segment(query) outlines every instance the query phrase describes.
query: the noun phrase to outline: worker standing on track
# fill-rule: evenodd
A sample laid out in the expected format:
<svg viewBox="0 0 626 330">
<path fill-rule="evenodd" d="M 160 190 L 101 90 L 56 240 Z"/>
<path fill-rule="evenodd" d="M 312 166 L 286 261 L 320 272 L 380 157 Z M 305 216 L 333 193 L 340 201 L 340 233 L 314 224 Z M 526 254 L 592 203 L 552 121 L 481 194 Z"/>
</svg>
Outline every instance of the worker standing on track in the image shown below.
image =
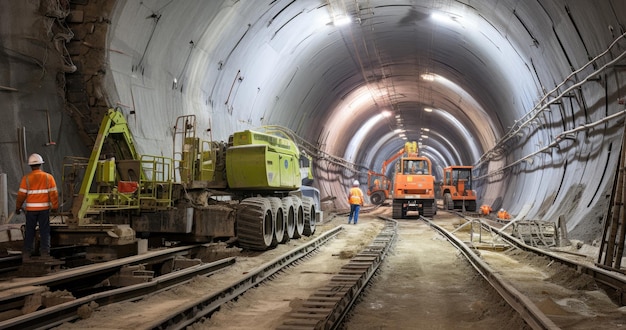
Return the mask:
<svg viewBox="0 0 626 330">
<path fill-rule="evenodd" d="M 33 249 L 33 245 L 35 240 L 36 226 L 39 225 L 40 239 L 40 256 L 47 259 L 50 255 L 50 209 L 54 210 L 58 209 L 58 193 L 55 180 L 53 176 L 41 170 L 41 166 L 44 162 L 42 157 L 38 154 L 34 153 L 28 157 L 28 163 L 31 168 L 31 172 L 22 178 L 17 195 L 15 214 L 20 214 L 22 206 L 24 205 L 26 219 L 23 256 L 23 260 L 29 260 Z"/>
<path fill-rule="evenodd" d="M 348 222 L 349 225 L 352 221 L 353 218 L 355 226 L 358 222 L 358 218 L 360 207 L 364 204 L 364 200 L 363 193 L 359 187 L 360 184 L 358 180 L 355 180 L 351 189 L 349 193 L 348 199 L 350 206 L 350 212 Z"/>
</svg>

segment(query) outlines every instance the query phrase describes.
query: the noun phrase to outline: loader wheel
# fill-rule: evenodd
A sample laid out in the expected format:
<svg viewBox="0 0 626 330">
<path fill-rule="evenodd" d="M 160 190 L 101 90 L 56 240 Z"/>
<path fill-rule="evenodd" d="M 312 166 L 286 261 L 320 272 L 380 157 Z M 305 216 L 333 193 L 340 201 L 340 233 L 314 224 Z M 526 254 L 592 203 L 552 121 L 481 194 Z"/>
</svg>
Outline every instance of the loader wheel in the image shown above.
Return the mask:
<svg viewBox="0 0 626 330">
<path fill-rule="evenodd" d="M 283 206 L 281 199 L 276 197 L 269 197 L 268 199 L 271 205 L 274 223 L 274 234 L 272 240 L 271 246 L 274 247 L 278 245 L 283 239 L 285 231 L 284 213 Z"/>
<path fill-rule="evenodd" d="M 315 232 L 316 226 L 316 211 L 313 198 L 305 196 L 302 199 L 304 215 L 304 229 L 303 234 L 306 236 L 311 236 Z"/>
<path fill-rule="evenodd" d="M 302 204 L 302 200 L 297 196 L 289 196 L 293 201 L 295 221 L 295 229 L 292 238 L 296 239 L 300 238 L 303 234 L 304 228 L 304 212 Z"/>
<path fill-rule="evenodd" d="M 290 197 L 286 197 L 281 199 L 282 204 L 285 217 L 285 227 L 284 234 L 280 243 L 285 243 L 289 241 L 293 237 L 295 230 L 295 213 L 294 208 L 293 201 Z"/>
<path fill-rule="evenodd" d="M 370 200 L 372 204 L 377 205 L 381 205 L 384 203 L 385 199 L 385 195 L 383 192 L 379 191 L 376 192 L 375 192 L 370 196 Z"/>
<path fill-rule="evenodd" d="M 454 208 L 454 202 L 452 198 L 450 193 L 445 193 L 444 195 L 443 204 L 445 209 L 448 210 L 453 210 Z"/>
<path fill-rule="evenodd" d="M 242 207 L 237 213 L 237 218 L 236 225 L 237 235 L 240 247 L 253 250 L 267 250 L 271 245 L 274 234 L 274 223 L 271 204 L 266 198 L 258 197 L 244 199 L 241 203 Z"/>
</svg>

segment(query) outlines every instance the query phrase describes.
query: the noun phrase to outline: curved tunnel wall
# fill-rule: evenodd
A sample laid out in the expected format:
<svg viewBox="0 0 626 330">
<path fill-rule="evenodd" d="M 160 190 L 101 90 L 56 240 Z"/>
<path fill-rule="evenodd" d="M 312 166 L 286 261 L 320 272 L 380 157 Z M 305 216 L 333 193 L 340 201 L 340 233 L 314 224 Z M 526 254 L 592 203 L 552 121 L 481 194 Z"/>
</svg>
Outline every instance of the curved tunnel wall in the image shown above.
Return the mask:
<svg viewBox="0 0 626 330">
<path fill-rule="evenodd" d="M 340 2 L 321 3 L 317 1 L 256 3 L 236 2 L 198 2 L 168 3 L 148 2 L 118 2 L 109 46 L 122 52 L 109 52 L 117 98 L 121 104 L 134 104 L 139 144 L 146 150 L 163 150 L 158 132 L 167 131 L 176 115 L 191 113 L 199 115 L 214 139 L 225 139 L 232 131 L 274 123 L 288 127 L 330 154 L 346 158 L 350 162 L 377 170 L 381 163 L 405 143 L 392 131 L 403 130 L 407 140 L 421 138 L 422 128 L 430 128 L 430 141 L 424 143 L 423 152 L 432 156 L 438 170 L 452 163 L 479 164 L 479 193 L 483 202 L 506 208 L 515 215 L 523 211 L 531 218 L 553 219 L 562 213 L 568 216 L 572 231 L 583 222 L 603 217 L 613 178 L 598 170 L 614 171 L 622 131 L 616 119 L 587 132 L 577 132 L 567 146 L 560 145 L 519 162 L 523 158 L 552 143 L 561 132 L 595 121 L 622 110 L 616 102 L 619 95 L 621 71 L 611 67 L 589 78 L 594 80 L 568 92 L 500 146 L 495 143 L 523 121 L 524 115 L 541 103 L 550 100 L 620 54 L 618 46 L 586 68 L 587 61 L 605 51 L 623 32 L 616 14 L 619 4 L 609 1 L 597 6 L 565 1 L 541 2 L 500 1 L 495 8 L 487 1 L 421 7 L 408 1 L 405 6 L 388 6 L 382 1 L 370 1 L 370 7 L 352 8 L 349 3 L 342 3 L 357 22 L 346 26 L 328 24 L 329 11 Z M 325 195 L 336 195 L 338 206 L 345 206 L 345 186 L 353 178 L 365 179 L 360 174 L 328 164 L 317 167 L 317 184 Z M 419 77 L 425 74 L 440 76 L 441 81 L 429 81 Z M 478 161 L 487 150 L 495 156 L 486 162 Z M 552 96 L 540 102 L 543 95 L 561 84 Z M 160 121 L 145 120 L 154 113 L 159 113 Z M 381 117 L 364 130 L 364 125 L 375 116 Z M 515 162 L 500 174 L 492 172 Z M 425 107 L 435 108 L 435 113 L 423 113 Z M 447 115 L 458 120 L 458 124 L 445 119 Z M 443 16 L 439 22 L 432 14 Z M 582 72 L 568 76 L 582 67 Z"/>
<path fill-rule="evenodd" d="M 140 153 L 167 155 L 172 154 L 172 130 L 176 116 L 194 113 L 198 118 L 203 139 L 225 140 L 232 131 L 270 125 L 284 125 L 320 148 L 321 152 L 348 159 L 358 168 L 344 168 L 326 158 L 317 159 L 316 182 L 324 197 L 334 196 L 338 207 L 345 206 L 347 184 L 368 168 L 378 170 L 381 163 L 403 146 L 402 132 L 407 140 L 418 140 L 427 127 L 428 137 L 422 148 L 438 170 L 452 163 L 475 164 L 480 201 L 509 209 L 512 214 L 554 221 L 561 214 L 568 216 L 568 230 L 585 240 L 597 239 L 601 220 L 608 206 L 623 130 L 622 116 L 567 135 L 562 134 L 625 110 L 617 100 L 623 96 L 624 16 L 626 4 L 615 0 L 597 2 L 567 1 L 478 1 L 434 2 L 424 5 L 411 1 L 292 1 L 120 1 L 97 22 L 110 22 L 106 46 L 107 68 L 102 92 L 110 106 L 120 106 L 127 115 Z M 334 25 L 332 15 L 343 11 L 353 19 L 349 25 Z M 2 161 L 3 170 L 17 178 L 22 170 L 9 161 Z M 51 105 L 53 127 L 57 127 L 63 105 Z M 26 126 L 27 118 L 15 115 L 9 120 L 12 128 Z M 24 107 L 25 103 L 13 94 L 7 99 Z M 10 61 L 10 70 L 19 70 L 17 61 Z M 28 141 L 29 150 L 36 150 L 32 141 Z"/>
</svg>

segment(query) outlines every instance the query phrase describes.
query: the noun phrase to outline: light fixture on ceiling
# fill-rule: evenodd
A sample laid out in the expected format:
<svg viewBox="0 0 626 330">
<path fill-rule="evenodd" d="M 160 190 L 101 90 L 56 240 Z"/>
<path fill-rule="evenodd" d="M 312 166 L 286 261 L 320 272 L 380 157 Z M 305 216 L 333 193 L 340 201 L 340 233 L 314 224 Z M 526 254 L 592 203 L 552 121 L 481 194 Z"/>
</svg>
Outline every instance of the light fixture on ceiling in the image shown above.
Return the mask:
<svg viewBox="0 0 626 330">
<path fill-rule="evenodd" d="M 426 112 L 433 112 L 433 109 L 428 107 L 425 107 L 424 110 Z"/>
<path fill-rule="evenodd" d="M 422 133 L 421 138 L 426 139 L 428 139 L 428 136 L 423 134 Z"/>
<path fill-rule="evenodd" d="M 422 74 L 421 77 L 423 80 L 429 81 L 433 81 L 435 80 L 435 76 L 434 74 L 426 73 L 427 74 Z"/>
<path fill-rule="evenodd" d="M 382 112 L 382 115 L 385 117 L 390 117 L 392 114 L 390 111 L 386 110 Z"/>
<path fill-rule="evenodd" d="M 420 129 L 426 132 L 429 132 L 431 130 L 428 128 L 422 128 Z"/>
<path fill-rule="evenodd" d="M 343 26 L 348 24 L 351 22 L 351 18 L 348 16 L 344 14 L 341 14 L 334 17 L 333 18 L 333 24 L 336 26 Z"/>
</svg>

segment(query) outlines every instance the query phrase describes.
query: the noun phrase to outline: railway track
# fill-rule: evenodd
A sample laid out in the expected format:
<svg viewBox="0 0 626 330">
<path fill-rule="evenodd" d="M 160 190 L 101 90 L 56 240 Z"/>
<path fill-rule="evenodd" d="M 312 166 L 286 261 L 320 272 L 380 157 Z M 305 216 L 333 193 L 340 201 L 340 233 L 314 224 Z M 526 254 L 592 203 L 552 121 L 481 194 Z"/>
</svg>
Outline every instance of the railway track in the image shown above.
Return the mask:
<svg viewBox="0 0 626 330">
<path fill-rule="evenodd" d="M 307 243 L 278 255 L 269 262 L 250 268 L 240 268 L 238 276 L 225 276 L 227 283 L 212 281 L 221 271 L 202 282 L 202 288 L 223 286 L 222 289 L 209 291 L 194 298 L 183 301 L 184 291 L 170 290 L 170 285 L 155 284 L 160 292 L 175 292 L 165 298 L 154 296 L 160 302 L 165 301 L 165 306 L 157 307 L 157 302 L 146 299 L 146 305 L 133 314 L 118 316 L 125 324 L 119 328 L 137 329 L 182 329 L 190 326 L 219 328 L 229 325 L 232 320 L 246 320 L 253 323 L 244 326 L 268 329 L 313 329 L 360 328 L 360 326 L 346 326 L 345 321 L 364 313 L 355 307 L 355 302 L 370 298 L 360 298 L 375 274 L 381 274 L 379 269 L 397 240 L 398 222 L 392 219 L 379 216 L 385 223 L 378 225 L 380 232 L 373 233 L 370 243 L 349 254 L 342 255 L 352 243 L 350 236 L 365 227 L 361 222 L 355 227 L 345 225 L 333 227 Z M 538 300 L 536 294 L 510 278 L 509 265 L 498 265 L 498 255 L 504 253 L 513 254 L 515 240 L 497 244 L 506 245 L 506 249 L 479 249 L 467 232 L 458 231 L 459 224 L 451 225 L 451 221 L 439 223 L 447 213 L 443 212 L 433 220 L 424 218 L 417 222 L 425 223 L 452 244 L 477 271 L 511 307 L 529 328 L 538 329 L 578 328 L 570 325 L 576 322 L 586 324 L 591 318 L 585 319 L 579 315 L 546 315 L 545 300 Z M 70 320 L 76 316 L 57 317 L 54 310 L 40 311 L 43 319 L 53 319 L 56 323 L 0 323 L 0 328 L 47 328 Z M 599 309 L 595 315 L 594 321 L 601 326 L 616 327 L 623 314 L 605 317 Z M 123 294 L 118 298 L 100 298 L 92 300 L 103 305 L 108 301 L 138 301 L 146 296 L 145 292 L 138 295 Z M 571 261 L 565 259 L 563 267 L 571 269 L 578 274 L 589 274 L 579 266 L 573 267 Z M 431 297 L 417 294 L 419 304 L 434 303 Z M 557 260 L 550 257 L 538 257 L 548 259 L 541 267 L 553 267 Z M 77 321 L 76 326 L 62 325 L 59 329 L 89 327 Z M 73 304 L 74 311 L 79 305 L 87 305 L 88 301 L 81 301 Z M 340 233 L 347 236 L 340 240 L 330 240 Z M 553 302 L 559 303 L 564 297 L 553 297 Z M 416 223 L 417 217 L 402 223 Z M 330 259 L 337 260 L 337 264 L 330 265 Z M 123 303 L 117 310 L 124 309 L 128 306 Z M 465 270 L 465 277 L 474 277 Z M 443 289 L 446 279 L 440 278 Z M 528 251 L 519 249 L 525 253 L 542 251 Z M 411 288 L 413 284 L 400 284 Z M 237 266 L 233 259 L 231 268 Z M 412 281 L 420 281 L 419 275 Z M 267 319 L 272 323 L 260 323 Z M 532 285 L 539 286 L 540 280 Z M 277 316 L 268 319 L 269 314 Z M 409 244 L 419 244 L 419 240 Z M 464 295 L 470 293 L 462 289 Z M 494 307 L 500 303 L 494 302 Z"/>
<path fill-rule="evenodd" d="M 230 266 L 235 263 L 235 258 L 225 258 L 215 262 L 202 264 L 201 263 L 149 279 L 135 278 L 129 280 L 135 282 L 139 279 L 140 283 L 118 287 L 104 287 L 98 292 L 90 294 L 84 294 L 83 289 L 88 286 L 93 286 L 104 278 L 109 277 L 128 267 L 132 269 L 142 269 L 137 265 L 153 264 L 157 263 L 162 264 L 184 255 L 189 255 L 200 246 L 187 246 L 152 252 L 144 255 L 120 259 L 115 261 L 67 270 L 45 276 L 26 278 L 20 278 L 0 283 L 2 294 L 0 298 L 0 310 L 6 312 L 18 308 L 23 311 L 32 309 L 36 310 L 0 322 L 0 329 L 27 329 L 48 328 L 79 318 L 80 306 L 93 305 L 101 306 L 118 302 L 136 299 L 189 281 L 196 276 L 208 276 L 222 268 Z M 44 308 L 38 308 L 41 303 L 42 296 L 48 292 L 64 292 L 63 296 L 56 296 L 57 302 L 66 301 Z"/>
<path fill-rule="evenodd" d="M 469 223 L 474 222 L 480 228 L 462 232 L 458 230 L 462 225 L 453 230 L 436 225 L 437 220 L 423 219 L 434 229 L 444 236 L 469 260 L 472 265 L 525 320 L 533 329 L 548 329 L 571 328 L 575 329 L 594 328 L 617 328 L 623 325 L 625 315 L 623 309 L 626 286 L 626 276 L 597 267 L 592 264 L 573 260 L 571 256 L 553 251 L 530 246 L 501 229 L 502 225 L 492 226 L 478 218 L 461 216 Z M 484 244 L 479 249 L 476 240 L 490 241 L 491 244 Z"/>
</svg>

